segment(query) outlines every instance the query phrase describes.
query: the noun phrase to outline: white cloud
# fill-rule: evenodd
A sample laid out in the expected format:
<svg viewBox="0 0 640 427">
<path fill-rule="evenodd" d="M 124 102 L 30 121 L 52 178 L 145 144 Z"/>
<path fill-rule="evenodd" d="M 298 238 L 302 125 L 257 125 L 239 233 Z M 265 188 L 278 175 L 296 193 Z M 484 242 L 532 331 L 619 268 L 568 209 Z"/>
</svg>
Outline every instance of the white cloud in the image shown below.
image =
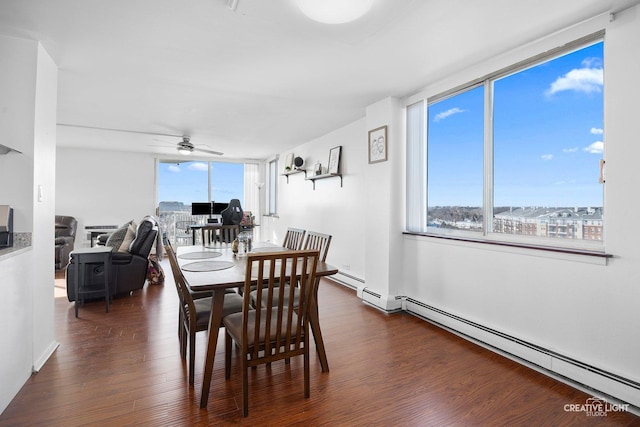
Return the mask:
<svg viewBox="0 0 640 427">
<path fill-rule="evenodd" d="M 585 59 L 580 63 L 585 67 L 590 68 L 602 68 L 602 62 L 601 58 L 594 57 L 590 57 Z"/>
<path fill-rule="evenodd" d="M 580 149 L 577 147 L 574 147 L 570 148 L 564 148 L 562 151 L 565 153 L 573 153 L 578 151 Z"/>
<path fill-rule="evenodd" d="M 465 112 L 465 110 L 455 107 L 440 113 L 439 113 L 434 117 L 434 121 L 437 122 L 455 114 L 461 113 Z"/>
<path fill-rule="evenodd" d="M 188 169 L 192 170 L 201 171 L 208 171 L 208 165 L 207 163 L 199 162 L 195 162 L 190 164 L 189 163 Z"/>
<path fill-rule="evenodd" d="M 560 185 L 575 184 L 577 181 L 575 179 L 572 179 L 568 181 L 563 180 L 555 182 L 554 185 L 557 185 L 562 186 Z"/>
<path fill-rule="evenodd" d="M 175 165 L 172 164 L 168 166 L 168 171 L 174 173 L 178 173 L 180 172 L 180 168 L 178 164 Z"/>
<path fill-rule="evenodd" d="M 594 128 L 593 126 L 590 130 L 590 133 L 593 134 L 603 134 L 603 129 L 599 128 Z"/>
<path fill-rule="evenodd" d="M 550 96 L 562 91 L 573 91 L 586 93 L 601 92 L 603 84 L 603 70 L 598 63 L 599 61 L 593 58 L 589 58 L 582 62 L 582 68 L 573 69 L 564 75 L 557 78 L 546 92 L 547 95 Z"/>
<path fill-rule="evenodd" d="M 604 143 L 601 141 L 597 141 L 582 149 L 585 151 L 592 154 L 599 154 L 603 153 Z"/>
<path fill-rule="evenodd" d="M 541 156 L 542 159 L 546 161 L 552 160 L 553 159 L 553 155 L 551 154 L 545 154 Z"/>
</svg>

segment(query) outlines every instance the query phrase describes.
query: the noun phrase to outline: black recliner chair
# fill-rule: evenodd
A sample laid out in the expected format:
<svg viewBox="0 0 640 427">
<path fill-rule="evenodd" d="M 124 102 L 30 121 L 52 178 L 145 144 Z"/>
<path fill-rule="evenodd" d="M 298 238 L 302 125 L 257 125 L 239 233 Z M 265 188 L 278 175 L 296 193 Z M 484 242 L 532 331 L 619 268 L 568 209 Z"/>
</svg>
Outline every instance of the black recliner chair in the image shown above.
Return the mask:
<svg viewBox="0 0 640 427">
<path fill-rule="evenodd" d="M 64 269 L 67 265 L 69 261 L 69 253 L 73 250 L 77 227 L 77 220 L 73 217 L 69 216 L 55 215 L 55 269 L 58 270 Z"/>
<path fill-rule="evenodd" d="M 129 248 L 129 252 L 112 252 L 112 268 L 110 276 L 110 285 L 111 295 L 115 297 L 129 295 L 133 290 L 143 289 L 148 269 L 148 258 L 158 233 L 158 225 L 154 217 L 145 217 L 137 227 L 136 235 Z M 95 265 L 87 264 L 85 272 L 85 282 L 82 287 L 89 288 L 100 288 L 104 283 L 104 268 L 102 264 Z M 67 269 L 67 295 L 69 301 L 75 301 L 75 272 L 76 264 L 72 252 L 70 264 Z"/>
</svg>

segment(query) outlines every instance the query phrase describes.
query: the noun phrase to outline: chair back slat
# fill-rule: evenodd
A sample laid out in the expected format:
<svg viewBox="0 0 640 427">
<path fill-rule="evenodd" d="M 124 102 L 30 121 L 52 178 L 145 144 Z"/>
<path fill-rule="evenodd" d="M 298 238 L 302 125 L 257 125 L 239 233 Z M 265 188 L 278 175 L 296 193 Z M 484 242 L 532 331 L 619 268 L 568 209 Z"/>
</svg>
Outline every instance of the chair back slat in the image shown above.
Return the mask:
<svg viewBox="0 0 640 427">
<path fill-rule="evenodd" d="M 302 245 L 304 240 L 305 232 L 307 232 L 303 229 L 292 228 L 288 228 L 283 241 L 283 247 L 292 250 L 298 250 L 302 249 Z"/>
<path fill-rule="evenodd" d="M 239 225 L 224 225 L 220 227 L 220 241 L 223 243 L 232 243 L 238 236 L 240 232 Z"/>
<path fill-rule="evenodd" d="M 306 234 L 306 239 L 304 244 L 302 248 L 306 250 L 313 249 L 318 250 L 320 254 L 319 261 L 324 262 L 326 261 L 327 256 L 332 237 L 331 235 L 319 233 L 318 232 L 308 231 Z"/>
</svg>

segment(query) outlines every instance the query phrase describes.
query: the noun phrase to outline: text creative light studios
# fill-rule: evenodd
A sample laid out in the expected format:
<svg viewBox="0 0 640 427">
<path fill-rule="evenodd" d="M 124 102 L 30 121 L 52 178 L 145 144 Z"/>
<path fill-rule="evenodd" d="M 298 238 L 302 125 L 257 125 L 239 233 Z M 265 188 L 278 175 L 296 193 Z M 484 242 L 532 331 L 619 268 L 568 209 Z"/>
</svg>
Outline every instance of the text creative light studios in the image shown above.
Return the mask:
<svg viewBox="0 0 640 427">
<path fill-rule="evenodd" d="M 565 404 L 564 407 L 565 412 L 584 412 L 587 416 L 600 417 L 606 416 L 610 412 L 627 412 L 630 404 L 623 404 L 609 403 L 604 399 L 593 397 L 586 400 L 586 403 L 582 404 Z"/>
</svg>

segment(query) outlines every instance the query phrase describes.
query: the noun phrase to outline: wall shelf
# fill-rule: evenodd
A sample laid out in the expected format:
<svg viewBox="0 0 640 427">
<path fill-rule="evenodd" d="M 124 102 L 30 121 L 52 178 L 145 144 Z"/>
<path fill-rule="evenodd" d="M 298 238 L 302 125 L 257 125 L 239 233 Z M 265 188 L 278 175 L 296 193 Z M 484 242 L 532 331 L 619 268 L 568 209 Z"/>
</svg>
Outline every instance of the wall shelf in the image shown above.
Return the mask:
<svg viewBox="0 0 640 427">
<path fill-rule="evenodd" d="M 315 181 L 317 180 L 338 177 L 340 178 L 340 186 L 342 189 L 342 174 L 340 173 L 332 173 L 330 174 L 326 174 L 310 176 L 305 178 L 307 180 L 312 181 L 313 185 L 313 189 L 315 190 Z"/>
<path fill-rule="evenodd" d="M 306 169 L 296 169 L 289 172 L 286 172 L 282 174 L 281 175 L 286 177 L 287 181 L 287 185 L 289 182 L 289 176 L 301 173 L 304 173 L 306 179 L 307 175 Z"/>
<path fill-rule="evenodd" d="M 0 155 L 3 155 L 7 154 L 12 151 L 17 153 L 22 154 L 22 152 L 10 147 L 0 144 Z"/>
</svg>

